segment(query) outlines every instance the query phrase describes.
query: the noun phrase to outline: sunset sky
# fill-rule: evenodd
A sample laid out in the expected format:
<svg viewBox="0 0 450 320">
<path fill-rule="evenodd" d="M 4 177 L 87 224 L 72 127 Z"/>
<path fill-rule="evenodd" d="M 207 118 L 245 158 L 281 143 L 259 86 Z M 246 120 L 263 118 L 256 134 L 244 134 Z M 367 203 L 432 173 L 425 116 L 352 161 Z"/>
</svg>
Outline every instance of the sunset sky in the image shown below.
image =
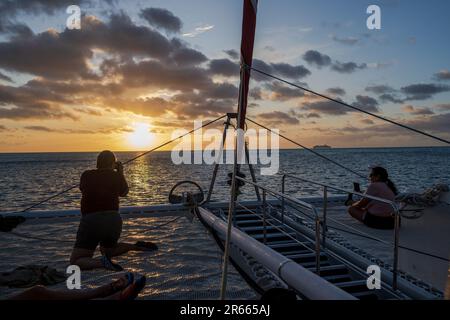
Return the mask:
<svg viewBox="0 0 450 320">
<path fill-rule="evenodd" d="M 0 4 L 0 152 L 95 151 L 104 149 L 121 150 L 146 150 L 169 139 L 173 131 L 181 128 L 192 129 L 194 120 L 209 120 L 236 110 L 239 80 L 239 54 L 242 18 L 242 1 L 238 0 L 93 1 L 87 0 L 35 0 L 19 1 L 3 0 Z M 450 27 L 450 2 L 445 0 L 390 0 L 378 1 L 350 0 L 346 1 L 324 0 L 261 0 L 258 9 L 254 58 L 255 67 L 373 112 L 450 140 L 450 43 L 447 38 Z M 327 144 L 337 147 L 419 146 L 442 145 L 432 140 L 354 112 L 334 103 L 325 101 L 257 74 L 252 74 L 248 116 L 280 131 L 305 145 Z M 366 9 L 372 3 L 381 7 L 381 30 L 368 30 L 366 26 Z M 73 4 L 79 5 L 83 16 L 80 30 L 66 29 L 67 7 Z M 283 141 L 281 147 L 294 147 Z"/>
</svg>

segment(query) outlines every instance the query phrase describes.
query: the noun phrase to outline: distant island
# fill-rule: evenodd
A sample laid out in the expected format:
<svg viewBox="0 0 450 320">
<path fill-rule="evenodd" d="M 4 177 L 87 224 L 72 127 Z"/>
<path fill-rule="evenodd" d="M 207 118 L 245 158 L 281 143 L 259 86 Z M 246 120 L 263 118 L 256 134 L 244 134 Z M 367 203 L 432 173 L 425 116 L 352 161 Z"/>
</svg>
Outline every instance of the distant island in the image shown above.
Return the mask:
<svg viewBox="0 0 450 320">
<path fill-rule="evenodd" d="M 324 144 L 326 145 L 316 145 L 312 148 L 315 149 L 331 149 L 332 147 L 328 145 Z"/>
</svg>

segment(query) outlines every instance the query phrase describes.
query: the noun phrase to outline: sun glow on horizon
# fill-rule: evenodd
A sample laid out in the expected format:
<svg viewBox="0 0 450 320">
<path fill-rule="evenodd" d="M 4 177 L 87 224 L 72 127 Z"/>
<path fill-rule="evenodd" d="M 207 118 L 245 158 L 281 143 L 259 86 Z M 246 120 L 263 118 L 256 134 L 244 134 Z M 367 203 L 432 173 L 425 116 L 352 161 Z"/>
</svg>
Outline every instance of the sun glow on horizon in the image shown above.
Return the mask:
<svg viewBox="0 0 450 320">
<path fill-rule="evenodd" d="M 138 148 L 142 148 L 147 147 L 151 145 L 155 139 L 155 134 L 150 131 L 151 127 L 148 123 L 140 122 L 135 122 L 132 126 L 133 131 L 128 134 L 127 135 L 127 139 L 129 144 L 134 147 Z"/>
</svg>

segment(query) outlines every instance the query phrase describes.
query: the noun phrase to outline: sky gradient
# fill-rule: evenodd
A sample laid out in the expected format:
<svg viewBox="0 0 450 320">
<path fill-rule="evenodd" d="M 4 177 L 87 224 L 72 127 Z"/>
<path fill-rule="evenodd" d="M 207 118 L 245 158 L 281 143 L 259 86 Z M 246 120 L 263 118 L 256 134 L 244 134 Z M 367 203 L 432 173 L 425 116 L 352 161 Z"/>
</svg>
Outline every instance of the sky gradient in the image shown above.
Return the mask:
<svg viewBox="0 0 450 320">
<path fill-rule="evenodd" d="M 25 1 L 2 1 L 0 5 L 0 152 L 98 151 L 103 149 L 122 150 L 147 150 L 169 139 L 173 131 L 181 128 L 192 129 L 194 120 L 209 120 L 236 109 L 239 80 L 239 56 L 242 16 L 242 2 L 237 0 L 149 1 L 29 0 Z M 450 2 L 442 0 L 420 1 L 393 0 L 375 1 L 349 0 L 345 1 L 317 0 L 280 1 L 264 0 L 259 2 L 254 57 L 255 67 L 367 110 L 448 139 L 450 135 L 450 43 L 448 39 Z M 308 146 L 327 144 L 337 147 L 423 146 L 442 145 L 430 139 L 344 108 L 257 74 L 252 74 L 248 116 L 265 124 Z M 79 4 L 82 13 L 81 30 L 66 29 L 66 8 L 72 4 Z M 368 30 L 366 26 L 366 9 L 371 3 L 381 7 L 381 30 Z M 281 141 L 281 147 L 292 148 L 292 144 Z"/>
</svg>

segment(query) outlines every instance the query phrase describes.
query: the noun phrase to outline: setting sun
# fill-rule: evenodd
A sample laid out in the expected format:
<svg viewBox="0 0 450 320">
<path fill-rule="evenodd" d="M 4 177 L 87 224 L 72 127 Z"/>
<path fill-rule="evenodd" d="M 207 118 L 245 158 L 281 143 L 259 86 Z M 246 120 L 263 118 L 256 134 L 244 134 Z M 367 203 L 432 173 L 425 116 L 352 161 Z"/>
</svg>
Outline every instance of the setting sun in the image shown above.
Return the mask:
<svg viewBox="0 0 450 320">
<path fill-rule="evenodd" d="M 134 123 L 132 127 L 132 132 L 128 134 L 128 142 L 134 147 L 140 148 L 147 147 L 154 141 L 154 135 L 150 130 L 150 125 L 147 123 L 137 122 L 139 123 Z"/>
</svg>

